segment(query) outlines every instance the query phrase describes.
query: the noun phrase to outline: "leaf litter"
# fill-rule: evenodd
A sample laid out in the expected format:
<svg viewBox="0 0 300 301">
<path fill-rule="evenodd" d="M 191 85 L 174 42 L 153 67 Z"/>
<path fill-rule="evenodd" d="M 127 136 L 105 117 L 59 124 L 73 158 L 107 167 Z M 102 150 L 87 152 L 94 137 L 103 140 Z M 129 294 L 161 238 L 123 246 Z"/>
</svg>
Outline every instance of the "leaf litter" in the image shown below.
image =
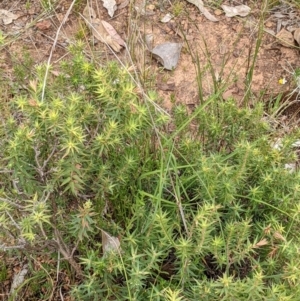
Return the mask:
<svg viewBox="0 0 300 301">
<path fill-rule="evenodd" d="M 188 2 L 195 5 L 203 14 L 207 19 L 213 22 L 218 22 L 219 20 L 209 12 L 207 8 L 204 7 L 204 4 L 202 0 L 185 0 Z"/>
<path fill-rule="evenodd" d="M 232 6 L 222 5 L 221 5 L 226 15 L 226 17 L 230 17 L 239 16 L 244 17 L 248 15 L 250 13 L 251 9 L 251 8 L 245 5 Z"/>
<path fill-rule="evenodd" d="M 5 25 L 11 24 L 13 21 L 19 18 L 19 16 L 9 11 L 4 9 L 0 9 L 0 19 L 3 23 Z"/>
<path fill-rule="evenodd" d="M 121 250 L 120 245 L 120 241 L 118 237 L 115 237 L 103 230 L 101 230 L 102 234 L 102 244 L 103 254 L 105 255 L 111 252 L 120 252 Z"/>
<path fill-rule="evenodd" d="M 83 14 L 85 22 L 87 25 L 91 30 L 94 37 L 98 40 L 108 45 L 116 52 L 120 52 L 122 48 L 126 46 L 124 41 L 119 35 L 113 27 L 108 22 L 100 20 L 97 16 L 97 15 L 94 9 L 88 5 L 84 8 Z"/>
<path fill-rule="evenodd" d="M 115 0 L 102 0 L 103 4 L 103 8 L 104 6 L 107 10 L 110 17 L 113 17 L 115 12 L 117 9 L 117 5 Z"/>
<path fill-rule="evenodd" d="M 130 1 L 129 0 L 125 0 L 123 1 L 119 4 L 117 8 L 119 9 L 117 10 L 120 10 L 128 6 L 128 5 Z"/>
<path fill-rule="evenodd" d="M 167 13 L 160 21 L 163 23 L 167 23 L 173 18 L 175 17 L 171 14 L 169 13 Z"/>
</svg>

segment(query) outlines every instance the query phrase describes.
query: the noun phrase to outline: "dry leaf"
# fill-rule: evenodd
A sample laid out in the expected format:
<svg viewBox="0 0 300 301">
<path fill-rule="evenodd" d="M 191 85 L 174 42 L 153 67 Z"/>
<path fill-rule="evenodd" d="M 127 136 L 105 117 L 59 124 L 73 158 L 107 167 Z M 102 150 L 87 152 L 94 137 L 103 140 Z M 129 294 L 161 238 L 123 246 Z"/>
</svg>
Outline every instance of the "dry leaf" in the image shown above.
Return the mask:
<svg viewBox="0 0 300 301">
<path fill-rule="evenodd" d="M 6 25 L 11 24 L 13 20 L 16 20 L 19 16 L 16 15 L 6 10 L 2 9 L 0 9 L 0 20 L 2 20 L 4 25 Z"/>
<path fill-rule="evenodd" d="M 222 5 L 221 5 L 226 15 L 226 17 L 233 17 L 238 15 L 239 16 L 245 17 L 246 16 L 250 13 L 251 9 L 251 8 L 245 5 L 232 6 Z"/>
<path fill-rule="evenodd" d="M 293 34 L 289 32 L 283 28 L 276 36 L 277 40 L 278 38 L 278 43 L 285 47 L 294 47 L 294 39 Z"/>
<path fill-rule="evenodd" d="M 104 255 L 109 252 L 114 251 L 120 252 L 120 242 L 118 238 L 111 235 L 107 232 L 102 230 L 102 243 L 103 253 Z"/>
<path fill-rule="evenodd" d="M 66 78 L 70 78 L 70 75 L 63 73 L 59 71 L 54 70 L 50 70 L 50 73 L 57 77 L 58 76 L 64 76 Z"/>
<path fill-rule="evenodd" d="M 278 231 L 275 231 L 273 235 L 274 237 L 275 238 L 283 241 L 287 241 L 286 240 Z"/>
<path fill-rule="evenodd" d="M 112 38 L 114 40 L 118 42 L 118 44 L 124 47 L 126 46 L 125 42 L 124 41 L 116 31 L 113 26 L 108 23 L 109 22 L 103 21 L 102 22 L 102 23 L 104 27 L 109 34 Z"/>
<path fill-rule="evenodd" d="M 297 171 L 297 164 L 295 163 L 287 163 L 284 165 L 284 169 L 288 170 L 289 173 L 293 173 Z"/>
<path fill-rule="evenodd" d="M 174 16 L 172 14 L 168 13 L 160 20 L 162 23 L 166 23 L 170 21 Z"/>
<path fill-rule="evenodd" d="M 117 9 L 116 1 L 114 0 L 102 0 L 103 4 L 103 5 L 107 10 L 110 17 L 113 17 L 114 13 Z"/>
<path fill-rule="evenodd" d="M 57 76 L 61 75 L 61 72 L 60 71 L 52 70 L 49 72 L 51 73 L 55 76 Z"/>
<path fill-rule="evenodd" d="M 257 248 L 264 246 L 268 244 L 268 240 L 264 238 L 265 239 L 263 239 L 257 243 L 252 247 Z"/>
<path fill-rule="evenodd" d="M 11 295 L 14 294 L 16 289 L 25 281 L 25 277 L 28 272 L 28 266 L 29 265 L 25 264 L 22 269 L 18 273 L 14 275 L 13 280 L 11 286 L 10 293 Z"/>
<path fill-rule="evenodd" d="M 298 148 L 300 147 L 300 140 L 296 140 L 292 145 L 293 147 Z M 300 28 L 299 30 L 299 39 L 300 37 Z"/>
<path fill-rule="evenodd" d="M 178 43 L 165 43 L 158 45 L 154 48 L 153 48 L 151 52 L 156 59 L 162 64 L 165 69 L 169 70 L 173 70 L 177 66 L 180 55 L 182 44 Z"/>
<path fill-rule="evenodd" d="M 271 34 L 269 35 L 275 36 L 276 35 L 275 31 L 267 28 L 264 28 L 264 30 L 265 32 Z"/>
<path fill-rule="evenodd" d="M 37 92 L 37 80 L 30 80 L 29 83 L 29 87 L 35 92 Z"/>
<path fill-rule="evenodd" d="M 122 49 L 121 45 L 124 47 L 125 43 L 111 26 L 110 27 L 109 31 L 107 30 L 108 26 L 107 25 L 108 23 L 104 25 L 103 22 L 105 22 L 97 18 L 97 16 L 93 8 L 92 8 L 87 5 L 84 10 L 83 13 L 84 18 L 85 16 L 85 21 L 87 25 L 92 31 L 93 34 L 96 39 L 104 43 L 109 45 L 114 51 L 118 52 Z"/>
<path fill-rule="evenodd" d="M 190 3 L 193 4 L 198 7 L 198 8 L 208 20 L 215 22 L 220 21 L 215 17 L 205 8 L 202 0 L 186 0 Z"/>
<path fill-rule="evenodd" d="M 129 4 L 129 0 L 125 0 L 120 4 L 118 6 L 119 11 L 120 10 L 124 8 Z"/>
<path fill-rule="evenodd" d="M 43 20 L 43 21 L 36 23 L 36 27 L 40 30 L 43 31 L 48 30 L 51 26 L 51 22 L 48 20 Z"/>
<path fill-rule="evenodd" d="M 285 18 L 286 16 L 286 14 L 283 14 L 279 12 L 276 12 L 272 15 L 276 18 Z"/>
<path fill-rule="evenodd" d="M 38 107 L 39 105 L 37 101 L 38 100 L 36 100 L 32 98 L 30 100 L 29 98 L 28 105 L 31 107 Z"/>
<path fill-rule="evenodd" d="M 299 44 L 297 45 L 300 46 L 300 28 L 297 28 L 294 32 L 294 37 L 295 41 Z"/>
<path fill-rule="evenodd" d="M 151 16 L 155 14 L 155 12 L 153 11 L 149 11 L 149 10 L 145 8 L 145 3 L 142 3 L 142 4 L 138 6 L 138 5 L 134 7 L 137 13 L 143 16 Z"/>
<path fill-rule="evenodd" d="M 272 229 L 270 224 L 264 229 L 264 233 L 268 235 L 269 233 L 270 235 L 271 229 Z"/>
<path fill-rule="evenodd" d="M 278 248 L 276 247 L 272 247 L 272 250 L 268 253 L 268 257 L 274 258 L 276 255 Z"/>
</svg>

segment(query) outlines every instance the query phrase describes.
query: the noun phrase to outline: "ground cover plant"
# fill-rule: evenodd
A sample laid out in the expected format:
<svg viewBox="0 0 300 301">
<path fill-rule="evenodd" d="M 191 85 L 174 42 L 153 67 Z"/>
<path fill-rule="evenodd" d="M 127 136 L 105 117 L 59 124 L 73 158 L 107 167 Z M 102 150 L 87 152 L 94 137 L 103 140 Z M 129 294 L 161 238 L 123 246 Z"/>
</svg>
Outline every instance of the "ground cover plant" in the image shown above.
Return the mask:
<svg viewBox="0 0 300 301">
<path fill-rule="evenodd" d="M 59 281 L 65 282 L 64 277 L 71 278 L 72 295 L 75 300 L 279 300 L 294 300 L 299 294 L 299 203 L 299 173 L 290 171 L 285 165 L 296 159 L 293 146 L 298 136 L 297 131 L 283 138 L 278 147 L 276 131 L 264 116 L 264 106 L 258 102 L 251 108 L 238 106 L 233 99 L 225 102 L 215 93 L 190 114 L 183 105 L 174 106 L 172 121 L 168 115 L 137 95 L 136 88 L 126 69 L 114 63 L 96 68 L 82 54 L 80 43 L 72 49 L 73 61 L 62 63 L 62 76 L 50 77 L 43 102 L 41 98 L 43 83 L 44 66 L 37 66 L 35 77 L 28 82 L 28 90 L 15 95 L 9 104 L 4 104 L 1 131 L 1 249 L 9 254 L 7 258 L 17 256 L 27 258 L 29 278 L 10 296 L 13 301 L 24 290 L 28 300 L 49 300 Z M 107 233 L 109 238 L 120 238 L 121 246 L 108 252 L 103 251 L 103 233 Z M 46 256 L 40 267 L 36 273 L 35 267 L 38 256 Z M 7 270 L 2 268 L 2 280 L 7 276 Z M 155 92 L 148 95 L 155 101 Z M 34 284 L 38 276 L 40 285 Z"/>
<path fill-rule="evenodd" d="M 28 54 L 24 51 L 23 66 L 15 66 L 13 84 L 1 73 L 0 180 L 0 248 L 1 254 L 0 279 L 4 299 L 10 300 L 251 300 L 298 300 L 300 295 L 299 216 L 300 173 L 294 165 L 298 160 L 299 130 L 291 124 L 288 130 L 280 121 L 283 113 L 281 96 L 268 102 L 252 93 L 251 84 L 263 32 L 262 27 L 257 36 L 257 46 L 244 83 L 248 88 L 241 103 L 231 96 L 224 101 L 223 94 L 229 84 L 226 80 L 216 78 L 214 67 L 207 48 L 207 64 L 202 66 L 196 53 L 191 52 L 195 64 L 199 92 L 197 105 L 189 108 L 175 99 L 171 111 L 166 111 L 161 105 L 162 100 L 156 90 L 147 88 L 147 76 L 143 87 L 136 69 L 116 61 L 100 63 L 91 55 L 85 54 L 85 43 L 80 40 L 68 47 L 69 58 L 61 60 L 57 66 L 42 64 L 35 65 Z M 203 77 L 208 71 L 211 75 L 213 84 L 212 94 L 203 95 Z M 293 92 L 299 93 L 298 75 L 294 72 Z M 179 0 L 176 7 L 179 15 L 183 12 Z"/>
</svg>

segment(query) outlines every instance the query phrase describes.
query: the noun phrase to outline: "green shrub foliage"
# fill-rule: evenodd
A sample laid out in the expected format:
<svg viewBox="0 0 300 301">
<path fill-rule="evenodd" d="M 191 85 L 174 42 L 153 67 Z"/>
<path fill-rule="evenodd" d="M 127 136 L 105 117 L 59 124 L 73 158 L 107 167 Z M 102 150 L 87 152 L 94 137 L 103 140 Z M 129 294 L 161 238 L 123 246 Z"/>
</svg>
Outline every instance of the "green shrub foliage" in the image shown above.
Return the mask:
<svg viewBox="0 0 300 301">
<path fill-rule="evenodd" d="M 73 286 L 72 295 L 75 300 L 264 300 L 299 300 L 300 293 L 299 216 L 300 172 L 288 170 L 288 164 L 296 160 L 293 146 L 298 134 L 276 139 L 276 131 L 272 129 L 264 117 L 263 106 L 259 103 L 252 108 L 241 108 L 232 100 L 222 102 L 214 94 L 189 115 L 183 105 L 175 105 L 171 121 L 166 114 L 154 107 L 147 97 L 141 97 L 127 70 L 112 63 L 98 69 L 85 60 L 79 49 L 73 48 L 73 62 L 63 62 L 60 75 L 50 73 L 45 92 L 43 88 L 44 65 L 36 69 L 36 79 L 29 82 L 25 93 L 20 92 L 10 103 L 10 111 L 3 116 L 1 135 L 0 248 L 11 255 L 23 253 L 30 258 L 51 252 L 56 261 L 58 252 L 63 258 L 62 267 L 78 277 Z M 105 242 L 103 232 L 120 241 L 120 247 L 104 253 Z M 57 265 L 47 265 L 48 274 L 56 273 Z M 35 274 L 33 268 L 31 274 L 33 288 Z M 38 300 L 32 287 L 32 300 Z M 50 296 L 45 293 L 41 298 L 45 301 Z"/>
</svg>

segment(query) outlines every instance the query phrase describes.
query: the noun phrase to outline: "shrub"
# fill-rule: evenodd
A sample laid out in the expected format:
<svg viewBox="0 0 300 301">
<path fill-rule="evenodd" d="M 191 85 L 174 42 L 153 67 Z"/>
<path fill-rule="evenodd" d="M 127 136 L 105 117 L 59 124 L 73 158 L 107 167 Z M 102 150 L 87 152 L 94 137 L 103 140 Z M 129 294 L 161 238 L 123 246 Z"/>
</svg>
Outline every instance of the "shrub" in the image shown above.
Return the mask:
<svg viewBox="0 0 300 301">
<path fill-rule="evenodd" d="M 57 253 L 64 257 L 62 268 L 67 271 L 71 265 L 69 277 L 73 279 L 72 296 L 77 300 L 295 300 L 299 293 L 299 203 L 299 171 L 289 171 L 286 164 L 296 159 L 293 148 L 297 133 L 281 139 L 281 147 L 274 147 L 276 133 L 263 118 L 263 106 L 258 102 L 254 108 L 241 108 L 232 100 L 222 102 L 214 94 L 190 114 L 180 105 L 174 108 L 171 131 L 167 130 L 168 117 L 154 107 L 146 100 L 141 100 L 127 70 L 112 63 L 97 69 L 82 56 L 79 48 L 71 49 L 74 57 L 71 63 L 63 62 L 60 74 L 51 76 L 42 101 L 44 65 L 37 68 L 37 78 L 29 83 L 29 92 L 15 96 L 1 129 L 1 150 L 0 233 L 1 249 L 13 255 L 25 254 L 29 260 L 52 253 L 52 262 L 59 260 Z M 47 289 L 45 294 L 34 289 L 34 280 L 38 273 L 31 268 L 32 284 L 27 295 L 32 299 L 47 299 L 51 293 Z M 121 246 L 105 252 L 104 232 L 113 242 L 120 238 Z M 57 266 L 50 263 L 46 268 L 48 277 L 54 277 Z"/>
</svg>

